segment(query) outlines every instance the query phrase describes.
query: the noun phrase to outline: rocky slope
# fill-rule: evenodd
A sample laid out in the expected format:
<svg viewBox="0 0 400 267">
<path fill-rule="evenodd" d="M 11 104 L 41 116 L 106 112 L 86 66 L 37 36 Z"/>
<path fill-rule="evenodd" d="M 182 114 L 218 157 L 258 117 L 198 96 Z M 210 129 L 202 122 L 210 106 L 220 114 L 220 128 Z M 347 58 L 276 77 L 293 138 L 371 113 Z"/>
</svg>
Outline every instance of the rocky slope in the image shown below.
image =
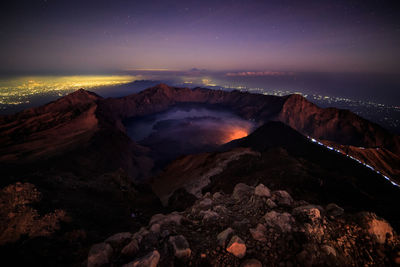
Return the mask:
<svg viewBox="0 0 400 267">
<path fill-rule="evenodd" d="M 98 120 L 95 114 L 97 106 L 96 102 L 102 98 L 95 94 L 84 90 L 79 90 L 54 102 L 38 108 L 32 108 L 13 115 L 0 117 L 0 159 L 1 163 L 8 162 L 21 161 L 25 162 L 53 156 L 75 148 L 88 142 L 98 128 Z"/>
<path fill-rule="evenodd" d="M 136 144 L 120 130 L 114 128 L 111 123 L 98 114 L 98 104 L 103 98 L 84 90 L 79 90 L 65 97 L 41 107 L 31 109 L 12 115 L 0 117 L 0 167 L 1 171 L 0 188 L 1 211 L 0 222 L 0 255 L 3 259 L 13 261 L 15 267 L 40 260 L 42 266 L 70 266 L 76 264 L 86 255 L 88 245 L 122 227 L 126 227 L 134 229 L 140 226 L 140 221 L 132 221 L 131 213 L 140 213 L 144 218 L 160 208 L 159 201 L 148 187 L 134 184 L 132 179 L 148 175 L 152 165 L 152 160 L 146 156 L 149 150 Z"/>
<path fill-rule="evenodd" d="M 162 174 L 157 177 L 155 177 L 151 183 L 153 191 L 157 194 L 163 204 L 167 206 L 173 193 L 179 189 L 184 189 L 187 193 L 199 198 L 202 194 L 202 189 L 208 185 L 211 181 L 210 178 L 222 172 L 227 166 L 231 162 L 239 159 L 243 156 L 248 155 L 258 156 L 260 154 L 249 149 L 238 148 L 222 153 L 206 153 L 191 155 L 178 159 L 166 167 Z"/>
<path fill-rule="evenodd" d="M 16 177 L 20 182 L 10 184 L 0 189 L 0 257 L 6 262 L 12 262 L 14 266 L 24 266 L 32 263 L 42 266 L 80 266 L 80 262 L 87 254 L 90 245 L 112 233 L 124 229 L 137 230 L 154 212 L 162 210 L 158 200 L 147 187 L 134 184 L 129 176 L 121 170 L 111 173 L 107 173 L 97 176 L 78 176 L 74 174 L 60 171 L 47 173 L 41 172 L 32 174 L 28 177 Z"/>
<path fill-rule="evenodd" d="M 400 240 L 388 222 L 371 213 L 362 213 L 354 214 L 346 212 L 340 207 L 332 203 L 324 207 L 310 204 L 305 201 L 293 199 L 287 192 L 282 190 L 272 191 L 262 184 L 253 187 L 242 183 L 235 186 L 232 194 L 217 192 L 213 194 L 207 193 L 191 207 L 182 212 L 174 212 L 166 215 L 157 214 L 152 217 L 148 225 L 134 233 L 126 232 L 116 234 L 93 246 L 89 253 L 87 261 L 88 266 L 196 266 L 393 266 L 400 263 Z"/>
<path fill-rule="evenodd" d="M 360 166 L 309 142 L 302 134 L 311 135 L 319 139 L 345 145 L 349 144 L 383 148 L 398 156 L 398 137 L 371 123 L 349 112 L 332 109 L 321 109 L 298 96 L 279 97 L 250 94 L 236 91 L 229 92 L 200 89 L 175 88 L 162 84 L 127 97 L 104 99 L 92 93 L 81 90 L 41 107 L 31 109 L 12 115 L 0 117 L 0 158 L 1 180 L 0 255 L 4 260 L 13 259 L 16 266 L 40 260 L 42 266 L 78 265 L 87 254 L 89 245 L 123 229 L 136 232 L 156 211 L 184 210 L 203 197 L 205 192 L 223 192 L 230 195 L 235 184 L 245 182 L 254 185 L 262 182 L 274 190 L 285 189 L 296 198 L 320 205 L 336 202 L 349 211 L 372 210 L 389 221 L 395 229 L 400 225 L 396 203 L 400 202 L 398 191 L 379 176 Z M 167 167 L 164 172 L 153 177 L 154 160 L 149 148 L 136 144 L 127 136 L 124 121 L 166 110 L 182 103 L 195 103 L 213 105 L 230 110 L 262 127 L 248 138 L 228 144 L 217 151 L 180 158 Z M 389 164 L 394 173 L 399 167 L 393 165 L 388 153 L 379 165 Z M 264 125 L 269 120 L 285 122 L 299 133 L 281 123 Z M 374 160 L 369 154 L 361 155 Z M 167 207 L 162 208 L 159 198 Z"/>
<path fill-rule="evenodd" d="M 54 168 L 58 168 L 82 172 L 86 169 L 88 174 L 96 173 L 100 174 L 105 172 L 112 171 L 122 168 L 130 174 L 134 179 L 144 175 L 148 177 L 148 172 L 152 165 L 152 161 L 146 155 L 148 150 L 136 144 L 104 116 L 99 111 L 99 104 L 103 99 L 95 94 L 82 89 L 41 107 L 29 109 L 16 114 L 0 117 L 0 166 L 11 173 L 20 171 L 23 164 L 25 173 L 31 165 L 35 169 L 45 162 L 44 169 L 50 165 Z"/>
<path fill-rule="evenodd" d="M 333 202 L 337 203 L 350 210 L 367 210 L 375 212 L 391 221 L 396 227 L 400 226 L 399 208 L 393 204 L 400 201 L 400 190 L 381 176 L 362 165 L 340 154 L 313 143 L 307 138 L 283 123 L 277 122 L 269 122 L 261 127 L 245 138 L 239 139 L 225 145 L 220 152 L 188 156 L 174 161 L 159 175 L 153 178 L 152 185 L 154 191 L 162 201 L 164 205 L 168 203 L 175 209 L 174 203 L 193 203 L 188 200 L 201 196 L 206 191 L 214 192 L 221 191 L 228 193 L 232 192 L 234 184 L 242 182 L 253 184 L 263 183 L 275 190 L 282 189 L 286 190 L 297 198 L 323 205 Z M 223 166 L 228 154 L 233 159 Z M 212 175 L 208 175 L 208 171 L 212 172 Z M 169 203 L 169 197 L 173 199 Z"/>
</svg>

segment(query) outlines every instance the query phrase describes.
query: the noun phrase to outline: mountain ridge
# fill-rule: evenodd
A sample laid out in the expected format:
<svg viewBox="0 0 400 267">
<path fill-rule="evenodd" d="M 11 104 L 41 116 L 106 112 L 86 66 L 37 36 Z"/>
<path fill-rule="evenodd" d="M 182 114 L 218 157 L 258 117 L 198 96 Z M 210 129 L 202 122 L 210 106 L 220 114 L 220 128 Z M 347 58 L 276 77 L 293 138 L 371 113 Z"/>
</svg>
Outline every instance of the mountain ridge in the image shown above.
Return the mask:
<svg viewBox="0 0 400 267">
<path fill-rule="evenodd" d="M 124 108 L 116 109 L 115 116 L 121 119 L 129 117 L 140 116 L 162 111 L 175 104 L 187 102 L 222 105 L 233 110 L 239 115 L 247 119 L 252 119 L 263 123 L 269 120 L 279 120 L 304 134 L 323 140 L 333 141 L 341 144 L 370 147 L 382 146 L 396 154 L 400 153 L 400 137 L 391 133 L 380 126 L 358 116 L 347 110 L 332 108 L 320 108 L 307 100 L 302 96 L 296 94 L 282 97 L 254 94 L 236 91 L 229 92 L 225 91 L 200 88 L 191 89 L 187 88 L 170 87 L 162 84 L 136 94 L 116 99 L 106 99 L 105 105 L 111 107 L 119 106 Z M 146 105 L 151 105 L 150 109 L 146 109 Z"/>
<path fill-rule="evenodd" d="M 297 95 L 283 97 L 260 95 L 237 91 L 230 92 L 200 88 L 195 89 L 172 87 L 161 84 L 135 94 L 119 98 L 103 98 L 91 92 L 80 90 L 43 106 L 26 110 L 13 115 L 0 116 L 0 167 L 2 171 L 0 205 L 5 205 L 5 220 L 0 219 L 0 228 L 12 233 L 14 243 L 7 243 L 2 257 L 34 260 L 41 257 L 43 265 L 53 266 L 61 262 L 81 261 L 88 254 L 89 245 L 99 241 L 117 231 L 136 231 L 149 220 L 154 213 L 185 209 L 209 192 L 231 193 L 235 184 L 245 181 L 251 186 L 262 182 L 275 191 L 284 189 L 297 198 L 317 204 L 335 200 L 350 213 L 362 210 L 372 210 L 389 221 L 396 230 L 399 226 L 398 207 L 391 202 L 398 202 L 398 189 L 364 166 L 337 153 L 311 142 L 307 135 L 326 143 L 346 146 L 359 138 L 363 146 L 373 150 L 377 144 L 381 149 L 379 156 L 382 161 L 380 167 L 385 169 L 392 155 L 397 155 L 397 137 L 382 128 L 347 111 L 320 108 Z M 137 144 L 127 134 L 125 120 L 141 118 L 184 104 L 192 103 L 226 109 L 247 120 L 251 120 L 258 129 L 246 137 L 227 144 L 218 151 L 210 151 L 196 155 L 183 156 L 169 163 L 162 173 L 154 173 L 155 162 L 149 147 Z M 37 218 L 47 230 L 39 229 L 40 236 L 31 238 L 23 235 L 32 231 L 19 220 L 32 214 L 44 214 Z M 35 197 L 24 204 L 16 203 L 19 190 L 28 198 Z M 30 201 L 35 201 L 34 208 L 27 207 Z M 193 183 L 184 186 L 190 178 Z"/>
</svg>

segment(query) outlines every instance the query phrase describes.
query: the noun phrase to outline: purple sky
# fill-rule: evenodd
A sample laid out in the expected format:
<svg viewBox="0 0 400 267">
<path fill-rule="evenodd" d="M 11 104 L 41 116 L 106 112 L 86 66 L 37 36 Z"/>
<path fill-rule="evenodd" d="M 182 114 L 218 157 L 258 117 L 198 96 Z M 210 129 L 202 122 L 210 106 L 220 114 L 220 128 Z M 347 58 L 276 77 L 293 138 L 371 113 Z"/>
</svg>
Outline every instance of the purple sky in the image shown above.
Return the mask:
<svg viewBox="0 0 400 267">
<path fill-rule="evenodd" d="M 0 20 L 0 72 L 100 72 L 142 68 L 190 69 L 194 67 L 212 70 L 247 70 L 357 72 L 400 73 L 400 10 L 393 4 L 397 1 L 332 1 L 328 0 L 308 1 L 254 1 L 250 0 L 240 1 L 165 1 L 142 1 L 112 0 L 75 1 L 71 0 L 23 1 L 14 0 L 2 4 Z"/>
</svg>

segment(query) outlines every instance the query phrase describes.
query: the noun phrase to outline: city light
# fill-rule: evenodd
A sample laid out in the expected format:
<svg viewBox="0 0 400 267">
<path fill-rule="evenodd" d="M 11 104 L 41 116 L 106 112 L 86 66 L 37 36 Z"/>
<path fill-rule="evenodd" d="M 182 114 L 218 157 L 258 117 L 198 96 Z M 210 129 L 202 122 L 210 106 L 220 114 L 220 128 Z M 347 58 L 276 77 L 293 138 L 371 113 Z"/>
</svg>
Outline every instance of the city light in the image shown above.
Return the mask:
<svg viewBox="0 0 400 267">
<path fill-rule="evenodd" d="M 94 90 L 99 87 L 119 85 L 129 83 L 135 80 L 135 76 L 122 75 L 124 76 L 111 75 L 105 76 L 96 75 L 94 76 L 27 76 L 8 79 L 0 79 L 0 104 L 5 105 L 16 105 L 29 103 L 32 96 L 39 96 L 47 94 L 55 94 L 59 97 L 72 92 L 81 88 Z"/>
</svg>

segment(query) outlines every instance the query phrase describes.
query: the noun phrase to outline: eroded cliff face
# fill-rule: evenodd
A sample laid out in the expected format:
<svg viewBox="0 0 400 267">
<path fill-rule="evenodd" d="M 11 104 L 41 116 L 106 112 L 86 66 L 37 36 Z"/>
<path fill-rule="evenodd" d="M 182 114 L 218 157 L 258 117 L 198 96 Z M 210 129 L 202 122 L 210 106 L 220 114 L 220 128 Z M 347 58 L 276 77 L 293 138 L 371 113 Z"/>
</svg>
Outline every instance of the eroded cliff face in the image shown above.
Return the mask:
<svg viewBox="0 0 400 267">
<path fill-rule="evenodd" d="M 303 97 L 299 95 L 292 95 L 287 97 L 278 116 L 279 120 L 287 124 L 301 133 L 308 135 L 321 140 L 325 140 L 335 142 L 339 144 L 367 147 L 379 147 L 384 148 L 396 154 L 400 154 L 400 140 L 399 136 L 390 133 L 378 125 L 362 118 L 347 110 L 342 110 L 334 108 L 320 108 L 308 101 Z"/>
<path fill-rule="evenodd" d="M 251 119 L 274 116 L 279 110 L 284 101 L 281 97 L 272 96 L 256 95 L 237 91 L 229 92 L 218 90 L 214 90 L 199 88 L 192 89 L 171 87 L 164 84 L 161 84 L 155 87 L 150 88 L 137 94 L 130 95 L 126 97 L 114 99 L 106 99 L 103 103 L 103 108 L 113 114 L 115 118 L 124 119 L 139 116 L 143 116 L 163 111 L 174 105 L 181 103 L 192 103 L 215 104 L 231 109 L 246 119 Z"/>
</svg>

